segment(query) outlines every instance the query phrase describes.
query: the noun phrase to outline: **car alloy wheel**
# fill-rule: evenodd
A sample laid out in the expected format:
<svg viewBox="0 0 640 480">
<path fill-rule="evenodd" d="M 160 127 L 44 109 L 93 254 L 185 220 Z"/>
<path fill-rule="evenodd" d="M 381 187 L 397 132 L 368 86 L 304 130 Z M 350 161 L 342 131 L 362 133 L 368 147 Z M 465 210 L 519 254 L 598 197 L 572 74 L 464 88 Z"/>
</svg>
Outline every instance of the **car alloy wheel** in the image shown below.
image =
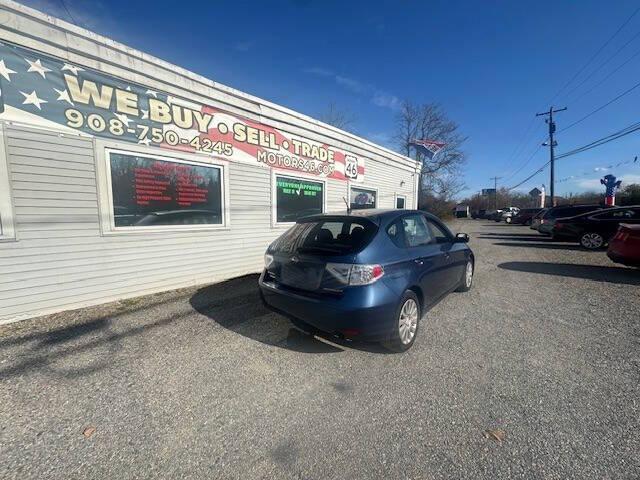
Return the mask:
<svg viewBox="0 0 640 480">
<path fill-rule="evenodd" d="M 596 233 L 586 233 L 581 236 L 580 242 L 583 247 L 590 250 L 594 250 L 598 249 L 602 247 L 604 243 L 604 238 L 600 234 Z"/>
<path fill-rule="evenodd" d="M 506 217 L 505 222 L 508 224 L 510 224 L 512 221 L 511 217 Z"/>
<path fill-rule="evenodd" d="M 465 286 L 468 290 L 471 287 L 473 279 L 473 264 L 470 260 L 466 265 L 465 274 Z"/>
<path fill-rule="evenodd" d="M 408 345 L 412 341 L 416 333 L 419 313 L 419 309 L 416 301 L 412 298 L 408 298 L 404 303 L 400 311 L 398 324 L 399 332 L 399 337 L 403 345 Z"/>
</svg>

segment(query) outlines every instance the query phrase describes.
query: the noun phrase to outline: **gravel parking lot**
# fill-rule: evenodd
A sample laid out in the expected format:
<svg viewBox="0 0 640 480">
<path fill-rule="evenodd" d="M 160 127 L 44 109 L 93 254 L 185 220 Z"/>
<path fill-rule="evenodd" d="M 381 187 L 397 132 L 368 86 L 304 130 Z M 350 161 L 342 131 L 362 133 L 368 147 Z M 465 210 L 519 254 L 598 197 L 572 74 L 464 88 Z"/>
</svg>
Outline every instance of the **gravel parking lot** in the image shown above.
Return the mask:
<svg viewBox="0 0 640 480">
<path fill-rule="evenodd" d="M 478 264 L 473 291 L 451 294 L 426 315 L 415 347 L 405 354 L 389 354 L 377 345 L 336 343 L 297 332 L 285 318 L 265 311 L 259 303 L 255 275 L 200 289 L 183 290 L 0 327 L 0 478 L 265 478 L 308 479 L 352 478 L 595 479 L 638 479 L 640 473 L 640 271 L 611 264 L 604 252 L 586 252 L 573 245 L 551 242 L 525 227 L 470 220 L 456 222 L 454 229 L 470 233 Z M 502 441 L 485 432 L 490 428 L 505 433 Z"/>
</svg>

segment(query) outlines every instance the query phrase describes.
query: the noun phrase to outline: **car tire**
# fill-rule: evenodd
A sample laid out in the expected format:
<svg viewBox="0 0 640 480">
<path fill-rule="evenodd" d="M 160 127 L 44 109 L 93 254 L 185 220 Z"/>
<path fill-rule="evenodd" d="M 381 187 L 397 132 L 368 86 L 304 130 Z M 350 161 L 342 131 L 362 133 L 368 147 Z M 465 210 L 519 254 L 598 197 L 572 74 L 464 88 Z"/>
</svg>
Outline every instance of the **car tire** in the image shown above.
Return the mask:
<svg viewBox="0 0 640 480">
<path fill-rule="evenodd" d="M 413 291 L 407 289 L 402 297 L 394 317 L 393 328 L 389 339 L 382 343 L 386 348 L 394 352 L 403 352 L 409 349 L 414 343 L 418 333 L 422 311 L 419 299 Z"/>
<path fill-rule="evenodd" d="M 473 283 L 474 267 L 474 263 L 472 260 L 468 260 L 463 273 L 463 278 L 461 279 L 459 287 L 454 291 L 459 292 L 465 292 L 469 291 L 472 287 Z"/>
<path fill-rule="evenodd" d="M 605 241 L 604 237 L 600 234 L 596 232 L 585 232 L 580 238 L 580 243 L 582 247 L 588 250 L 596 250 L 601 249 L 605 245 Z"/>
</svg>

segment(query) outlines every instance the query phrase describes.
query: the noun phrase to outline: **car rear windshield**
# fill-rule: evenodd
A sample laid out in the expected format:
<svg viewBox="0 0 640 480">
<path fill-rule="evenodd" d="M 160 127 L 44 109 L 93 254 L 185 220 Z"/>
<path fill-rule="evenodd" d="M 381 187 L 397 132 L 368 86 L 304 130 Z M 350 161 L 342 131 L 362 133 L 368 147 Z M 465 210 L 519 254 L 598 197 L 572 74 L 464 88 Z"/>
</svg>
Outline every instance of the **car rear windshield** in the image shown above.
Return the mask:
<svg viewBox="0 0 640 480">
<path fill-rule="evenodd" d="M 341 255 L 357 253 L 370 243 L 379 228 L 374 223 L 366 219 L 346 217 L 347 218 L 331 218 L 297 223 L 274 242 L 271 247 L 271 251 L 276 252 L 317 254 L 322 255 Z"/>
</svg>

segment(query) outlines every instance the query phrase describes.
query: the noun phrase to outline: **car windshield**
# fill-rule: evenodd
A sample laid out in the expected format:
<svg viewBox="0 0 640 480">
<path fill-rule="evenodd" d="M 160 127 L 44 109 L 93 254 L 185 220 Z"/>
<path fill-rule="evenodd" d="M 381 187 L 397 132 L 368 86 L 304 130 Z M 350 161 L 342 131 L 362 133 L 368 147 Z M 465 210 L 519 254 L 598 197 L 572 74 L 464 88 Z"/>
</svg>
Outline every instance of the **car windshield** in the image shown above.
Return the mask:
<svg viewBox="0 0 640 480">
<path fill-rule="evenodd" d="M 362 250 L 371 240 L 378 229 L 374 223 L 368 220 L 360 218 L 346 217 L 342 218 L 334 218 L 323 220 L 299 222 L 286 232 L 271 245 L 272 252 L 300 253 L 315 253 L 323 255 L 340 255 L 356 253 Z"/>
</svg>

